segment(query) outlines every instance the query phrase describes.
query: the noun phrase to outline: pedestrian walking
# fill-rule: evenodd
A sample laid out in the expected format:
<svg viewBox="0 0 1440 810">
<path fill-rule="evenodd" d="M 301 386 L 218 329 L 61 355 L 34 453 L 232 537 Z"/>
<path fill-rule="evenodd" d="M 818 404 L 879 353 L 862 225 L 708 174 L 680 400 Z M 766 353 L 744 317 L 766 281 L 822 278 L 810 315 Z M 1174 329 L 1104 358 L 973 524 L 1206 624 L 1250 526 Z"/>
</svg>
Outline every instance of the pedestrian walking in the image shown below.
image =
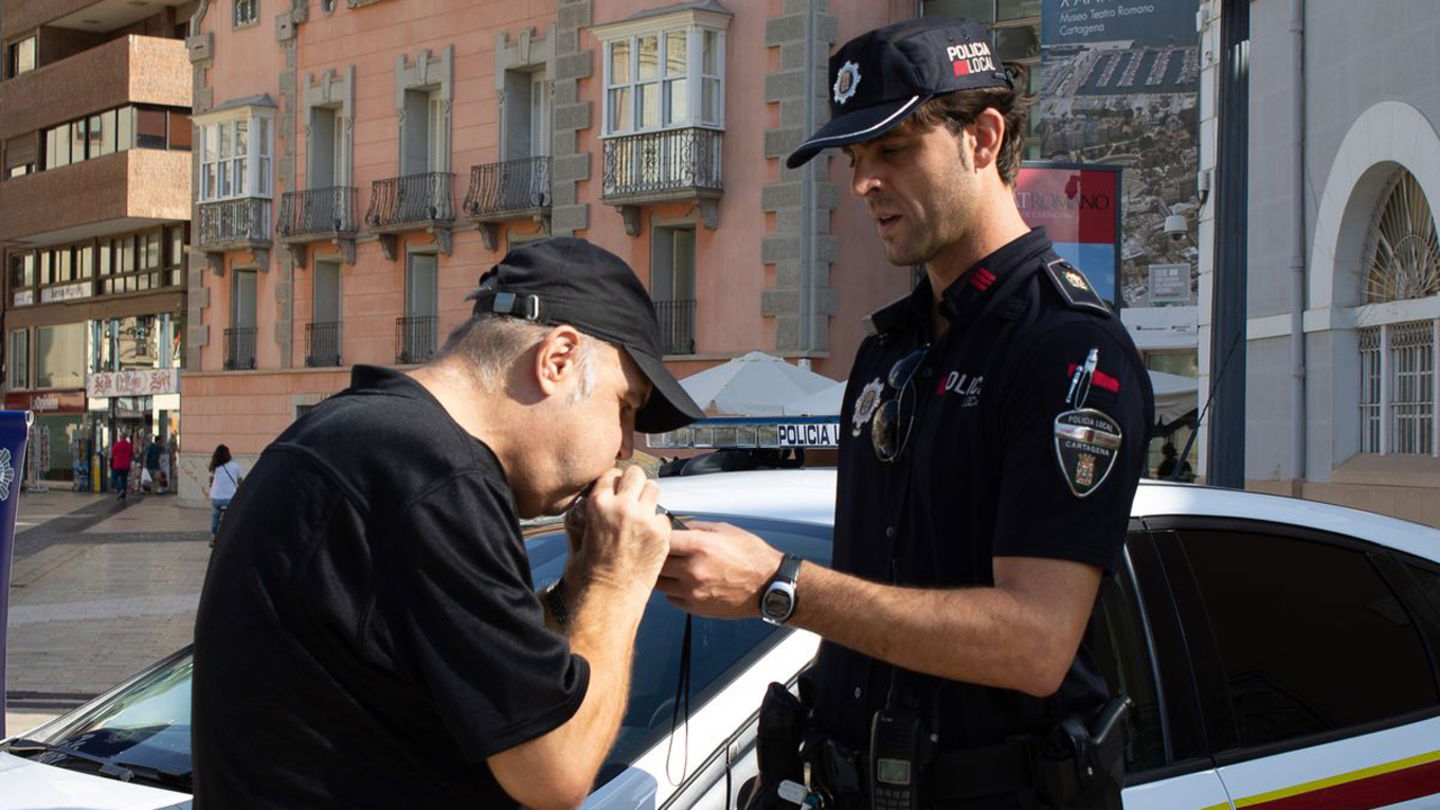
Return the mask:
<svg viewBox="0 0 1440 810">
<path fill-rule="evenodd" d="M 159 442 L 158 436 L 151 436 L 144 452 L 144 474 L 142 484 L 147 484 L 151 492 L 162 492 L 161 475 L 161 457 L 163 453 L 163 447 Z"/>
<path fill-rule="evenodd" d="M 112 445 L 110 455 L 112 486 L 117 492 L 116 499 L 122 501 L 126 500 L 128 489 L 129 472 L 132 466 L 134 451 L 134 447 L 125 434 L 121 433 L 117 439 Z"/>
<path fill-rule="evenodd" d="M 214 450 L 208 467 L 210 474 L 209 494 L 212 508 L 210 535 L 210 546 L 214 546 L 222 519 L 240 484 L 244 479 L 244 474 L 239 464 L 234 461 L 227 445 L 219 444 Z"/>
<path fill-rule="evenodd" d="M 1088 636 L 1100 587 L 1118 565 L 1133 494 L 1143 469 L 1153 406 L 1147 375 L 1127 332 L 1080 271 L 1058 255 L 1043 229 L 1028 229 L 1015 205 L 1014 188 L 1026 125 L 1025 80 L 997 62 L 985 26 L 962 20 L 927 17 L 871 31 L 849 42 L 830 59 L 831 118 L 786 160 L 793 170 L 828 147 L 840 147 L 851 166 L 851 191 L 866 204 L 889 263 L 927 271 L 913 293 L 873 314 L 850 376 L 842 411 L 833 569 L 783 555 L 752 534 L 718 523 L 675 533 L 659 585 L 675 603 L 701 615 L 760 618 L 811 630 L 824 637 L 813 678 L 813 705 L 797 707 L 788 691 L 774 688 L 761 711 L 760 728 L 776 728 L 771 718 L 810 718 L 795 725 L 788 756 L 763 765 L 758 806 L 775 806 L 780 780 L 801 782 L 829 808 L 1119 808 L 1123 734 L 1104 734 L 1126 704 L 1103 683 Z"/>
<path fill-rule="evenodd" d="M 672 431 L 703 415 L 664 365 L 659 324 L 645 288 L 623 260 L 580 239 L 552 238 L 517 247 L 481 278 L 472 317 L 453 331 L 436 357 L 412 372 L 357 365 L 350 386 L 298 420 L 263 452 L 228 510 L 203 588 L 196 625 L 192 724 L 197 808 L 571 808 L 583 803 L 618 732 L 627 696 L 636 630 L 668 548 L 670 525 L 657 511 L 658 489 L 638 467 L 615 468 L 632 453 L 633 433 Z M 567 522 L 572 551 L 560 584 L 540 596 L 534 592 L 519 519 L 565 512 L 588 489 L 583 515 Z"/>
</svg>

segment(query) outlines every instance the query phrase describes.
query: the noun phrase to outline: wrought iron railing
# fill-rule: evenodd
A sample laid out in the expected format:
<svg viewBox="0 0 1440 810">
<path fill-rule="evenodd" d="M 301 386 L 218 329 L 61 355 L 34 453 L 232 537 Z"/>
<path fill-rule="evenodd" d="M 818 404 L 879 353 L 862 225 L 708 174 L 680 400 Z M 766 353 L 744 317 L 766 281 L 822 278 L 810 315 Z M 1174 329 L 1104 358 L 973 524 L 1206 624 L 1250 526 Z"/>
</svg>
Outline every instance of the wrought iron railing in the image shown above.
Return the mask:
<svg viewBox="0 0 1440 810">
<path fill-rule="evenodd" d="M 204 203 L 199 206 L 199 239 L 201 246 L 221 246 L 233 244 L 264 243 L 270 241 L 270 200 L 259 198 L 242 198 L 232 200 Z"/>
<path fill-rule="evenodd" d="M 305 339 L 306 343 L 306 354 L 305 363 L 307 367 L 337 367 L 341 365 L 341 339 L 339 322 L 313 322 L 306 325 Z"/>
<path fill-rule="evenodd" d="M 534 157 L 523 159 L 472 166 L 470 185 L 461 209 L 470 216 L 484 216 L 508 212 L 538 209 L 550 207 L 550 173 L 551 159 L 547 157 Z"/>
<path fill-rule="evenodd" d="M 648 194 L 691 189 L 721 192 L 721 156 L 722 132 L 714 130 L 691 128 L 609 138 L 604 141 L 604 174 L 603 197 L 633 197 Z"/>
<path fill-rule="evenodd" d="M 224 366 L 225 370 L 250 369 L 255 369 L 255 353 L 257 329 L 253 327 L 246 328 L 233 328 L 224 330 Z"/>
<path fill-rule="evenodd" d="M 371 197 L 365 220 L 367 227 L 380 229 L 419 223 L 453 221 L 454 215 L 452 197 L 453 173 L 431 172 L 377 180 L 372 185 Z"/>
<path fill-rule="evenodd" d="M 688 300 L 653 301 L 658 318 L 665 354 L 693 354 L 695 349 L 695 300 Z"/>
<path fill-rule="evenodd" d="M 288 192 L 283 195 L 277 227 L 280 237 L 341 233 L 354 233 L 357 229 L 354 198 L 356 190 L 352 187 L 331 187 Z"/>
<path fill-rule="evenodd" d="M 436 330 L 437 320 L 436 316 L 410 316 L 396 319 L 396 364 L 412 364 L 425 362 L 434 354 L 436 347 Z"/>
</svg>

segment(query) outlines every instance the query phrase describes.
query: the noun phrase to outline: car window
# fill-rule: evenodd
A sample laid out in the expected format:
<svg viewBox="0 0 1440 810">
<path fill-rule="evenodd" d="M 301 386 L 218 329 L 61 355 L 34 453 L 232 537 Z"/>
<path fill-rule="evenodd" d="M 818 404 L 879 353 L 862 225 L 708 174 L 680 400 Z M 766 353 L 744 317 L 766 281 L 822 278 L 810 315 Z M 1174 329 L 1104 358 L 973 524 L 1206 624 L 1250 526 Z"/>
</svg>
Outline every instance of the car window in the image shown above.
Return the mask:
<svg viewBox="0 0 1440 810">
<path fill-rule="evenodd" d="M 1423 642 L 1409 614 L 1364 552 L 1323 542 L 1241 531 L 1191 530 L 1180 534 L 1218 648 L 1240 746 L 1260 746 L 1387 720 L 1435 706 L 1439 700 Z"/>
<path fill-rule="evenodd" d="M 162 661 L 108 698 L 87 709 L 77 710 L 31 732 L 28 738 L 60 749 L 36 756 L 36 761 L 93 771 L 101 761 L 153 773 L 161 786 L 189 791 L 191 765 L 190 728 L 192 657 L 188 649 Z"/>
<path fill-rule="evenodd" d="M 1136 774 L 1165 764 L 1165 752 L 1160 703 L 1148 634 L 1142 618 L 1133 576 L 1127 563 L 1102 588 L 1094 644 L 1096 663 L 1113 692 L 1127 694 L 1134 704 L 1127 723 L 1126 773 Z"/>
<path fill-rule="evenodd" d="M 671 606 L 658 591 L 650 598 L 637 635 L 630 699 L 618 738 L 598 783 L 602 783 L 666 735 L 671 729 L 679 677 L 685 613 Z M 690 708 L 693 713 L 727 681 L 729 673 L 746 665 L 788 632 L 755 619 L 734 621 L 695 617 L 692 627 L 692 656 L 690 682 Z M 758 534 L 777 549 L 828 566 L 831 554 L 831 528 L 822 526 L 764 520 L 695 516 L 705 520 L 724 520 Z M 562 531 L 533 537 L 528 544 L 535 588 L 544 587 L 559 577 L 564 567 L 566 541 Z"/>
</svg>

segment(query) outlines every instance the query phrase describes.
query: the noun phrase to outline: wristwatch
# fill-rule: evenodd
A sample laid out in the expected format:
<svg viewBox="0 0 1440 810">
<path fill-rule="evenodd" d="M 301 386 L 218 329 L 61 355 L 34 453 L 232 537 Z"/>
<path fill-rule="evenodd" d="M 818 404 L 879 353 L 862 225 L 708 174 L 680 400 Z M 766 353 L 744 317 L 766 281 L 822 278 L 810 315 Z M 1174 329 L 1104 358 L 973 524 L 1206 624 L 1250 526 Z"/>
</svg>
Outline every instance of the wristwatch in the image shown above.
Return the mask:
<svg viewBox="0 0 1440 810">
<path fill-rule="evenodd" d="M 783 625 L 793 614 L 797 604 L 796 584 L 802 559 L 792 554 L 785 554 L 776 574 L 761 594 L 759 607 L 762 620 L 776 626 Z"/>
</svg>

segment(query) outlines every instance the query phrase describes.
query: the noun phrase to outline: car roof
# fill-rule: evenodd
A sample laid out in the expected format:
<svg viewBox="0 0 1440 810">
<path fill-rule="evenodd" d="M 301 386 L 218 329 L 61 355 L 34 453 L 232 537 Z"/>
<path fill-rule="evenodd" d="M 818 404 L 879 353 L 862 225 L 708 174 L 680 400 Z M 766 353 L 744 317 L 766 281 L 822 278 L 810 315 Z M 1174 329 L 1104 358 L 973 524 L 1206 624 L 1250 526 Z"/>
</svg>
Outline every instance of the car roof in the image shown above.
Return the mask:
<svg viewBox="0 0 1440 810">
<path fill-rule="evenodd" d="M 1422 524 L 1342 506 L 1276 495 L 1186 484 L 1146 480 L 1141 483 L 1131 509 L 1132 517 L 1152 518 L 1166 516 L 1213 516 L 1287 524 L 1324 532 L 1341 534 L 1383 545 L 1432 560 L 1440 560 L 1440 530 Z"/>
<path fill-rule="evenodd" d="M 1196 516 L 1243 519 L 1277 523 L 1355 537 L 1433 560 L 1440 560 L 1440 530 L 1428 526 L 1347 507 L 1268 494 L 1143 479 L 1130 509 L 1132 517 Z M 833 526 L 836 470 L 832 468 L 730 472 L 660 479 L 662 504 L 673 512 L 742 515 Z"/>
<path fill-rule="evenodd" d="M 833 526 L 836 471 L 832 468 L 725 472 L 694 476 L 667 477 L 659 480 L 662 506 L 678 514 L 703 513 L 722 515 L 741 515 Z"/>
</svg>

